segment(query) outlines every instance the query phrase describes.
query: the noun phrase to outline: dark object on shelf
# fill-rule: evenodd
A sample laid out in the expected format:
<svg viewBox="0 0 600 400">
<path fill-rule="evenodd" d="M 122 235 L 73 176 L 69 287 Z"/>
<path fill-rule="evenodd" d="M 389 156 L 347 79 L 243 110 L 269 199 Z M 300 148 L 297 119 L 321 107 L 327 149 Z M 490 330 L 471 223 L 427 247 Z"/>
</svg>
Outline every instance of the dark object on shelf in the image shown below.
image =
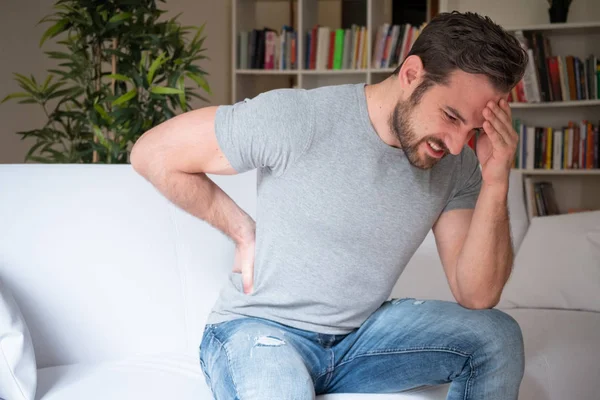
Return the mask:
<svg viewBox="0 0 600 400">
<path fill-rule="evenodd" d="M 367 0 L 342 0 L 342 29 L 350 29 L 353 24 L 360 26 L 367 26 Z"/>
<path fill-rule="evenodd" d="M 408 23 L 414 26 L 418 26 L 427 21 L 427 0 L 393 0 L 392 5 L 392 24 L 399 24 Z"/>
<path fill-rule="evenodd" d="M 548 0 L 550 7 L 548 11 L 551 24 L 552 23 L 563 23 L 567 21 L 568 13 L 570 4 L 572 0 Z"/>
</svg>

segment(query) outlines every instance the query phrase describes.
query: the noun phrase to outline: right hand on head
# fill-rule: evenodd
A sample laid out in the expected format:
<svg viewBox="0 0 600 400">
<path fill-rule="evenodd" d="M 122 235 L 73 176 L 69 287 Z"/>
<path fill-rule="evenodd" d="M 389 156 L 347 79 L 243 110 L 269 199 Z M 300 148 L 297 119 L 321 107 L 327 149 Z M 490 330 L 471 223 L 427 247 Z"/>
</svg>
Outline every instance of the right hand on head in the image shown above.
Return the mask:
<svg viewBox="0 0 600 400">
<path fill-rule="evenodd" d="M 233 272 L 242 274 L 243 289 L 245 294 L 251 294 L 253 291 L 254 266 L 255 250 L 255 241 L 251 240 L 236 245 L 234 265 Z"/>
</svg>

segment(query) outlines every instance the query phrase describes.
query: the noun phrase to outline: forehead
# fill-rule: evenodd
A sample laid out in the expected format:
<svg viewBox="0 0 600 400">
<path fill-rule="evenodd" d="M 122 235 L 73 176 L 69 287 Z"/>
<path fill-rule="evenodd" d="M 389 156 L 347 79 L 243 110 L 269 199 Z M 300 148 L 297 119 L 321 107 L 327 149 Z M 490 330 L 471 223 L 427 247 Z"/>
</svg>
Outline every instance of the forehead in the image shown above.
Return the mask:
<svg viewBox="0 0 600 400">
<path fill-rule="evenodd" d="M 496 104 L 501 98 L 506 98 L 506 94 L 497 91 L 492 85 L 486 76 L 477 74 L 470 74 L 459 70 L 451 73 L 448 85 L 435 85 L 436 97 L 440 107 L 451 107 L 459 112 L 469 125 L 478 126 L 482 126 L 484 119 L 482 113 L 488 102 L 493 100 Z"/>
</svg>

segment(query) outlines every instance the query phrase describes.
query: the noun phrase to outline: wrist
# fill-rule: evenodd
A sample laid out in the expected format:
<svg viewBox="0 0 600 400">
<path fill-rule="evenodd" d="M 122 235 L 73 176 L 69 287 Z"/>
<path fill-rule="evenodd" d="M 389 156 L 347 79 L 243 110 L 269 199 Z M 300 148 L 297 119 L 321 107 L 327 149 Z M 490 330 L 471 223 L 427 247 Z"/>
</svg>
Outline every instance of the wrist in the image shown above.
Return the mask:
<svg viewBox="0 0 600 400">
<path fill-rule="evenodd" d="M 486 182 L 482 182 L 481 195 L 488 197 L 493 198 L 497 201 L 501 201 L 505 203 L 507 199 L 508 194 L 509 186 L 508 180 L 504 181 Z"/>
<path fill-rule="evenodd" d="M 255 241 L 255 221 L 251 217 L 244 213 L 241 217 L 241 221 L 231 236 L 237 247 L 244 247 L 254 245 Z"/>
</svg>

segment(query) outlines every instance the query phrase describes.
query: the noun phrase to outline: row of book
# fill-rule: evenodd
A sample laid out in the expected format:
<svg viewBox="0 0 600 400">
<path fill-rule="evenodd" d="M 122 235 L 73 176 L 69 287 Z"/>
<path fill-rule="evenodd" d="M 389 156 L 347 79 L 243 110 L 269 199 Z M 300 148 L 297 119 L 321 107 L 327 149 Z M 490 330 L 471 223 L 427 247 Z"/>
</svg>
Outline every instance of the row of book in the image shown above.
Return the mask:
<svg viewBox="0 0 600 400">
<path fill-rule="evenodd" d="M 600 89 L 600 62 L 595 55 L 590 55 L 586 58 L 582 58 L 571 55 L 553 55 L 551 45 L 547 36 L 540 32 L 530 32 L 516 31 L 515 36 L 529 55 L 529 62 L 522 80 L 514 87 L 508 101 L 517 102 L 541 102 L 591 100 L 599 99 Z"/>
<path fill-rule="evenodd" d="M 538 182 L 534 182 L 530 179 L 528 179 L 525 184 L 526 198 L 526 203 L 530 211 L 530 216 L 539 216 L 558 215 L 560 212 L 557 202 L 554 188 L 552 182 L 544 181 Z"/>
<path fill-rule="evenodd" d="M 238 34 L 237 47 L 237 68 L 244 69 L 289 70 L 297 69 L 298 65 L 297 49 L 298 45 L 297 36 L 297 32 L 285 24 L 280 32 L 267 27 L 250 31 L 243 31 Z"/>
<path fill-rule="evenodd" d="M 304 70 L 332 70 L 365 69 L 369 66 L 367 42 L 369 37 L 366 27 L 353 24 L 349 29 L 335 29 L 325 26 L 316 25 L 306 33 L 306 42 L 304 50 Z M 279 32 L 267 27 L 239 32 L 237 43 L 237 69 L 290 70 L 298 68 L 298 36 L 296 31 L 285 24 Z M 415 26 L 409 24 L 393 25 L 385 23 L 378 27 L 372 48 L 371 67 L 375 69 L 395 67 L 401 63 L 406 57 L 425 25 Z"/>
<path fill-rule="evenodd" d="M 388 68 L 397 66 L 405 59 L 417 38 L 422 30 L 426 26 L 426 22 L 420 26 L 413 26 L 410 24 L 393 25 L 385 23 L 378 28 L 372 49 L 372 68 Z"/>
<path fill-rule="evenodd" d="M 600 138 L 599 125 L 595 125 L 588 121 L 582 121 L 578 122 L 570 121 L 567 126 L 558 128 L 534 126 L 527 125 L 517 118 L 514 122 L 515 131 L 519 134 L 519 145 L 513 165 L 514 168 L 535 169 L 552 169 L 556 170 L 571 169 L 595 169 L 600 168 Z"/>
<path fill-rule="evenodd" d="M 367 68 L 367 40 L 368 36 L 366 27 L 353 24 L 350 29 L 335 29 L 325 26 L 316 25 L 306 34 L 305 61 L 304 69 L 319 70 L 363 69 Z"/>
</svg>

